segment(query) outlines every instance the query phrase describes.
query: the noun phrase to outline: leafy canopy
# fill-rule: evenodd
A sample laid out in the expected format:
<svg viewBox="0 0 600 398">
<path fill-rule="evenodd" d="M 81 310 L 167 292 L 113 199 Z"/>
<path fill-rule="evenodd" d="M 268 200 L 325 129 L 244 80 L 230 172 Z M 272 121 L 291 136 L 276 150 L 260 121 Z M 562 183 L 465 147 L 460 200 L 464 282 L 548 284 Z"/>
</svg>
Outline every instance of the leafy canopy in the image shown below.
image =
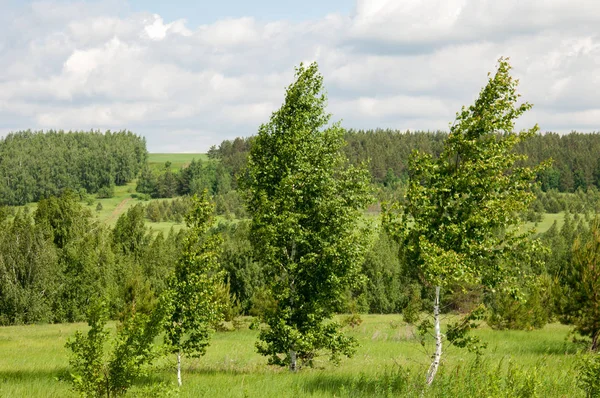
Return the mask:
<svg viewBox="0 0 600 398">
<path fill-rule="evenodd" d="M 410 176 L 405 205 L 395 207 L 395 211 L 386 211 L 384 223 L 404 248 L 405 253 L 416 267 L 419 276 L 427 283 L 438 286 L 448 286 L 454 283 L 481 283 L 491 287 L 509 276 L 509 267 L 503 266 L 517 247 L 522 248 L 528 237 L 516 228 L 520 221 L 519 214 L 534 198 L 531 189 L 536 174 L 544 165 L 534 168 L 519 166 L 524 157 L 515 153 L 515 145 L 537 134 L 538 126 L 518 133 L 514 132 L 515 120 L 532 107 L 528 102 L 518 104 L 517 81 L 510 76 L 510 66 L 507 59 L 501 58 L 496 73 L 488 78 L 488 82 L 473 105 L 463 108 L 457 115 L 441 155 L 437 158 L 418 152 L 413 153 L 410 160 Z"/>
<path fill-rule="evenodd" d="M 297 352 L 300 358 L 309 364 L 318 349 L 328 349 L 336 359 L 339 353 L 351 354 L 353 342 L 339 333 L 339 326 L 336 322 L 324 323 L 340 305 L 343 293 L 356 280 L 358 269 L 363 257 L 368 233 L 360 227 L 361 211 L 371 200 L 368 173 L 364 167 L 349 167 L 342 151 L 344 131 L 338 123 L 329 124 L 330 116 L 325 110 L 326 96 L 323 91 L 323 79 L 318 70 L 317 63 L 296 68 L 296 81 L 287 88 L 284 104 L 273 113 L 269 122 L 260 126 L 258 134 L 252 144 L 245 178 L 242 183 L 245 190 L 248 210 L 252 217 L 251 238 L 257 256 L 263 263 L 269 280 L 272 297 L 278 305 L 263 316 L 269 327 L 260 333 L 259 352 L 270 357 L 270 363 L 284 365 L 290 361 L 289 351 Z"/>
<path fill-rule="evenodd" d="M 181 254 L 176 264 L 174 275 L 170 280 L 167 295 L 171 306 L 166 324 L 166 341 L 171 347 L 173 352 L 179 352 L 192 357 L 198 357 L 204 354 L 209 342 L 212 326 L 222 318 L 221 303 L 217 295 L 218 290 L 223 280 L 223 274 L 220 268 L 218 260 L 221 248 L 221 240 L 219 236 L 209 234 L 209 230 L 214 222 L 214 207 L 209 201 L 205 191 L 200 198 L 194 195 L 192 209 L 186 218 L 188 229 L 185 236 Z"/>
<path fill-rule="evenodd" d="M 600 217 L 592 220 L 590 234 L 583 234 L 575 240 L 573 247 L 573 258 L 559 274 L 559 294 L 557 294 L 557 308 L 560 315 L 560 319 L 563 323 L 575 325 L 575 332 L 591 339 L 590 349 L 597 352 L 600 345 L 600 269 L 597 265 L 600 261 Z"/>
</svg>

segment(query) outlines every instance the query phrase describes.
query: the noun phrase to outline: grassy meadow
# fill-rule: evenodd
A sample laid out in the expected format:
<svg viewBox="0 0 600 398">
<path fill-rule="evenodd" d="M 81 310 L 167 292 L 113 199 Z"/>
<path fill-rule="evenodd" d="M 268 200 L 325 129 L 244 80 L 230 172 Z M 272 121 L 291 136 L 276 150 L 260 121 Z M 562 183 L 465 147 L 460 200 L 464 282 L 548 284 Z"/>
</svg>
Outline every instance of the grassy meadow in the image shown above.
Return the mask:
<svg viewBox="0 0 600 398">
<path fill-rule="evenodd" d="M 93 204 L 85 205 L 99 222 L 104 223 L 112 227 L 115 225 L 119 217 L 132 207 L 139 203 L 147 204 L 150 201 L 141 201 L 131 195 L 135 193 L 136 181 L 123 186 L 115 186 L 114 196 L 112 198 L 98 199 L 94 199 Z M 155 231 L 160 231 L 167 234 L 172 227 L 177 231 L 185 226 L 184 223 L 166 222 L 153 222 L 147 221 L 147 225 Z M 150 199 L 161 201 L 169 201 L 173 199 Z M 102 210 L 96 210 L 98 203 L 102 205 Z"/>
<path fill-rule="evenodd" d="M 162 170 L 164 166 L 167 161 L 171 162 L 171 170 L 175 171 L 187 166 L 192 160 L 200 160 L 204 161 L 208 160 L 208 155 L 204 153 L 150 153 L 148 157 L 148 163 L 149 167 Z"/>
<path fill-rule="evenodd" d="M 248 328 L 248 322 L 238 330 L 229 332 L 216 332 L 205 356 L 196 360 L 184 359 L 183 386 L 179 392 L 179 397 L 301 397 L 440 396 L 516 396 L 571 397 L 584 396 L 576 389 L 574 369 L 576 346 L 566 339 L 569 328 L 554 323 L 536 331 L 495 331 L 483 326 L 476 332 L 488 346 L 481 360 L 476 362 L 474 355 L 456 347 L 444 347 L 444 360 L 433 386 L 426 389 L 423 384 L 429 361 L 424 349 L 414 337 L 414 329 L 402 322 L 399 315 L 362 315 L 363 323 L 347 331 L 358 339 L 360 346 L 354 358 L 343 359 L 339 367 L 320 357 L 314 368 L 306 368 L 293 375 L 285 369 L 268 366 L 265 359 L 254 351 L 257 332 Z M 60 324 L 1 327 L 0 335 L 0 397 L 64 397 L 75 396 L 68 382 L 68 351 L 63 345 L 76 330 L 86 328 L 85 324 Z M 166 385 L 173 389 L 175 385 L 174 357 L 157 362 L 149 379 L 139 381 L 129 393 L 134 396 L 156 396 L 160 393 L 147 391 L 150 385 Z"/>
</svg>

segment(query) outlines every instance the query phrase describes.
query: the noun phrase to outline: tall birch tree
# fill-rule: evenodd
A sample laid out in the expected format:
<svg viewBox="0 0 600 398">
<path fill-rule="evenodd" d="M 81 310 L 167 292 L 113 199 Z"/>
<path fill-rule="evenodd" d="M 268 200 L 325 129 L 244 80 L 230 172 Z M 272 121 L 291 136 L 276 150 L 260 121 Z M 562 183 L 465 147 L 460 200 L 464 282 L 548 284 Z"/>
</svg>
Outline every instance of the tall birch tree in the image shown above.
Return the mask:
<svg viewBox="0 0 600 398">
<path fill-rule="evenodd" d="M 325 112 L 326 98 L 323 89 L 323 79 L 315 62 L 307 66 L 301 65 L 296 70 L 296 81 L 287 88 L 284 102 L 280 109 L 273 113 L 269 122 L 260 126 L 258 134 L 252 145 L 244 184 L 248 209 L 252 219 L 250 236 L 257 257 L 264 265 L 274 306 L 263 315 L 263 320 L 268 326 L 261 331 L 257 348 L 260 353 L 269 357 L 269 364 L 288 365 L 291 371 L 296 371 L 301 364 L 311 364 L 319 351 L 327 351 L 335 361 L 343 354 L 349 356 L 353 353 L 355 341 L 341 333 L 339 324 L 329 320 L 342 302 L 344 291 L 356 281 L 360 264 L 364 255 L 368 235 L 361 225 L 361 211 L 371 200 L 368 173 L 364 167 L 350 167 L 342 151 L 344 131 L 338 123 L 330 124 L 330 115 Z"/>
<path fill-rule="evenodd" d="M 210 234 L 209 230 L 214 223 L 214 206 L 209 202 L 206 190 L 201 197 L 194 196 L 192 208 L 186 219 L 188 229 L 185 236 L 181 254 L 175 266 L 175 272 L 169 282 L 169 286 L 166 294 L 171 305 L 166 325 L 166 332 L 165 339 L 177 357 L 177 373 L 178 385 L 182 386 L 181 367 L 182 356 L 197 357 L 204 355 L 208 346 L 213 325 L 223 318 L 222 303 L 218 295 L 219 289 L 223 282 L 223 273 L 220 269 L 218 258 L 221 250 L 221 238 L 217 235 Z"/>
<path fill-rule="evenodd" d="M 525 157 L 516 154 L 514 148 L 520 142 L 536 134 L 538 126 L 519 132 L 514 131 L 516 119 L 532 107 L 528 102 L 518 104 L 517 81 L 510 76 L 510 66 L 507 59 L 500 58 L 496 74 L 488 76 L 488 83 L 481 91 L 474 104 L 458 112 L 440 156 L 436 158 L 416 151 L 411 155 L 409 166 L 410 179 L 404 204 L 392 206 L 384 215 L 384 225 L 401 245 L 401 252 L 415 268 L 422 281 L 434 290 L 434 330 L 436 346 L 426 380 L 428 385 L 433 382 L 441 360 L 443 339 L 440 323 L 440 296 L 442 291 L 454 285 L 479 284 L 491 288 L 511 277 L 512 271 L 508 260 L 517 248 L 527 247 L 528 234 L 520 232 L 516 227 L 521 221 L 518 213 L 527 208 L 534 197 L 530 190 L 538 169 L 518 166 Z"/>
</svg>

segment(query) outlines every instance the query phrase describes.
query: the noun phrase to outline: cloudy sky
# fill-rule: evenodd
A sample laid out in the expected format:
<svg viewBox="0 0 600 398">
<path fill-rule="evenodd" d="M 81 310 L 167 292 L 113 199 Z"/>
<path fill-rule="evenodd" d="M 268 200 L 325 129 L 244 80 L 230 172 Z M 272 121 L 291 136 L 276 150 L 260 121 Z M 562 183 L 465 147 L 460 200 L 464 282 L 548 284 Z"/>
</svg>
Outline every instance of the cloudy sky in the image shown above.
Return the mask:
<svg viewBox="0 0 600 398">
<path fill-rule="evenodd" d="M 461 106 L 472 102 L 501 55 L 510 57 L 524 99 L 534 104 L 534 109 L 522 118 L 521 128 L 537 123 L 545 131 L 599 131 L 600 123 L 600 0 L 305 0 L 291 3 L 275 0 L 234 1 L 154 0 L 40 1 L 0 0 L 0 135 L 22 129 L 128 129 L 146 137 L 150 152 L 203 152 L 224 139 L 252 135 L 282 102 L 285 87 L 293 80 L 293 67 L 301 62 L 318 61 L 329 95 L 329 111 L 348 128 L 446 129 Z"/>
</svg>

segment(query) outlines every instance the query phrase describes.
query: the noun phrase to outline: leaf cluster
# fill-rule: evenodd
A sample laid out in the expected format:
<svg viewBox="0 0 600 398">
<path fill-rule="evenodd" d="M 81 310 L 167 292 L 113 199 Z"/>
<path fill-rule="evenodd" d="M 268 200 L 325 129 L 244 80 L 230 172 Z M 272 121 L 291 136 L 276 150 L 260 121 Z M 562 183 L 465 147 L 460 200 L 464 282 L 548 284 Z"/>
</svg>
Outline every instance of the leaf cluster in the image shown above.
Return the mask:
<svg viewBox="0 0 600 398">
<path fill-rule="evenodd" d="M 516 228 L 520 221 L 519 212 L 527 208 L 534 197 L 531 191 L 536 175 L 545 165 L 534 168 L 519 166 L 524 157 L 515 152 L 516 145 L 536 134 L 538 127 L 517 133 L 513 132 L 515 119 L 532 107 L 527 103 L 517 104 L 516 81 L 509 75 L 510 67 L 506 59 L 500 59 L 497 71 L 488 81 L 474 104 L 459 111 L 440 156 L 435 158 L 428 154 L 414 152 L 410 160 L 410 176 L 405 203 L 389 209 L 384 216 L 384 225 L 401 244 L 405 255 L 417 266 L 418 274 L 424 282 L 434 285 L 449 286 L 455 283 L 481 283 L 492 287 L 508 276 L 508 269 L 499 260 L 510 256 L 516 246 L 528 237 Z"/>
<path fill-rule="evenodd" d="M 223 303 L 218 297 L 219 289 L 223 282 L 224 276 L 218 261 L 221 248 L 221 237 L 207 233 L 214 222 L 213 216 L 214 206 L 208 201 L 207 192 L 199 198 L 195 195 L 192 199 L 192 209 L 186 218 L 188 229 L 183 240 L 182 251 L 175 267 L 174 274 L 170 280 L 166 294 L 169 307 L 166 311 L 169 315 L 166 321 L 166 333 L 165 340 L 171 347 L 171 352 L 180 352 L 190 356 L 195 357 L 203 355 L 209 342 L 210 333 L 214 325 L 222 319 L 223 313 L 222 309 Z"/>
</svg>

